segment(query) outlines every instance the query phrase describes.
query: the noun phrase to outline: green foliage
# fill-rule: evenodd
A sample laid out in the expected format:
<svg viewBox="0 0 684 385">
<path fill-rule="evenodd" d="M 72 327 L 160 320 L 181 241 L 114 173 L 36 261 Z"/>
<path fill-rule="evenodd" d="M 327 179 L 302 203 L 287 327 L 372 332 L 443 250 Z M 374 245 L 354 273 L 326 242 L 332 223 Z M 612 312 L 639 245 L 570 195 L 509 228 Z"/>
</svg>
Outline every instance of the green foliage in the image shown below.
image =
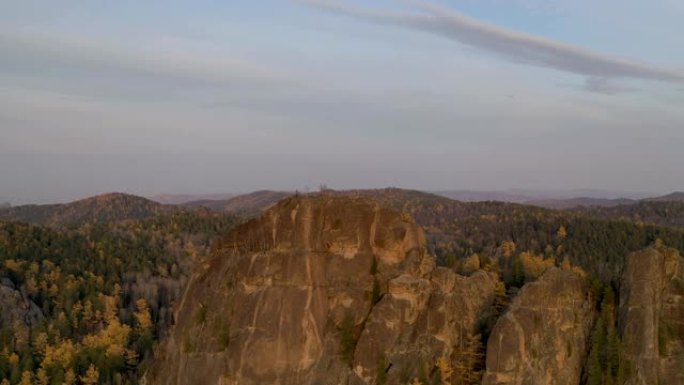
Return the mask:
<svg viewBox="0 0 684 385">
<path fill-rule="evenodd" d="M 137 368 L 150 355 L 159 336 L 168 328 L 173 317 L 172 303 L 179 299 L 183 282 L 188 278 L 193 266 L 208 254 L 211 244 L 217 235 L 225 233 L 238 222 L 234 217 L 204 212 L 172 211 L 146 219 L 109 222 L 103 213 L 102 221 L 87 221 L 82 225 L 48 227 L 0 221 L 0 278 L 8 278 L 42 310 L 46 320 L 31 331 L 32 339 L 42 335 L 46 345 L 55 352 L 48 354 L 57 361 L 46 366 L 44 351 L 16 346 L 12 330 L 0 329 L 0 381 L 5 377 L 13 384 L 19 383 L 25 370 L 35 378 L 46 374 L 52 384 L 61 383 L 67 374 L 82 378 L 93 364 L 101 384 L 137 383 Z M 142 330 L 136 316 L 136 301 L 142 297 L 149 306 L 148 329 Z M 117 208 L 105 208 L 100 212 L 116 214 Z M 126 214 L 137 215 L 132 208 Z M 66 362 L 63 357 L 70 357 L 74 359 Z M 8 358 L 14 354 L 16 363 Z"/>
<path fill-rule="evenodd" d="M 597 207 L 576 209 L 576 211 L 585 215 L 600 218 L 629 221 L 637 223 L 645 223 L 655 225 L 673 227 L 684 227 L 684 201 L 671 200 L 673 201 L 642 201 L 635 204 L 614 206 L 615 207 Z"/>
<path fill-rule="evenodd" d="M 456 266 L 454 259 L 462 260 L 474 254 L 491 258 L 498 257 L 506 285 L 520 287 L 524 282 L 523 268 L 513 265 L 514 258 L 506 255 L 522 252 L 528 252 L 534 255 L 554 256 L 561 260 L 567 254 L 570 264 L 580 267 L 603 282 L 617 283 L 626 255 L 649 246 L 659 237 L 669 246 L 684 252 L 684 229 L 676 227 L 665 227 L 660 225 L 684 226 L 684 202 L 677 205 L 659 204 L 636 206 L 634 216 L 607 213 L 600 210 L 557 211 L 516 204 L 499 202 L 460 202 L 420 192 L 395 189 L 384 189 L 358 192 L 412 215 L 416 222 L 426 229 L 429 250 L 436 256 L 438 264 L 445 266 Z M 637 218 L 648 213 L 654 219 L 643 224 Z M 515 248 L 503 247 L 514 242 Z"/>
<path fill-rule="evenodd" d="M 619 378 L 621 370 L 620 347 L 620 340 L 616 325 L 617 322 L 615 313 L 616 305 L 616 299 L 614 291 L 610 285 L 606 285 L 603 290 L 600 296 L 596 297 L 600 314 L 592 330 L 590 341 L 589 354 L 585 367 L 586 385 L 616 384 Z"/>
<path fill-rule="evenodd" d="M 588 361 L 586 366 L 587 378 L 586 385 L 603 385 L 603 376 L 601 364 L 600 359 L 600 352 L 598 348 L 593 347 L 590 351 Z"/>
</svg>

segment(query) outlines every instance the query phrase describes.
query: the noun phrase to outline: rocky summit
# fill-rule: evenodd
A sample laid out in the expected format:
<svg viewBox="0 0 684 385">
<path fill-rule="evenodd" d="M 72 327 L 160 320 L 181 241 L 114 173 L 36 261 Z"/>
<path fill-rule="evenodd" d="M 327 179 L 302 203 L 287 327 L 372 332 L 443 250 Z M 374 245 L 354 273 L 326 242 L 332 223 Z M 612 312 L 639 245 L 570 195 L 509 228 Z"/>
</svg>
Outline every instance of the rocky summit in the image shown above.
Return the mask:
<svg viewBox="0 0 684 385">
<path fill-rule="evenodd" d="M 294 197 L 284 200 L 260 218 L 244 224 L 223 239 L 216 254 L 192 280 L 177 314 L 177 325 L 161 350 L 148 376 L 150 383 L 169 384 L 372 384 L 380 379 L 393 383 L 432 375 L 434 364 L 439 358 L 454 356 L 465 349 L 479 315 L 492 303 L 500 283 L 494 274 L 481 272 L 466 278 L 444 268 L 437 268 L 433 257 L 427 253 L 424 232 L 408 217 L 361 198 L 321 196 L 317 197 Z"/>
<path fill-rule="evenodd" d="M 367 198 L 324 195 L 286 198 L 259 218 L 241 225 L 221 240 L 213 256 L 191 280 L 176 316 L 177 324 L 158 351 L 145 380 L 154 384 L 351 384 L 453 383 L 477 383 L 492 384 L 579 384 L 587 354 L 588 338 L 596 316 L 587 280 L 574 271 L 551 268 L 537 281 L 524 286 L 503 316 L 499 316 L 505 301 L 504 286 L 496 273 L 479 270 L 469 276 L 458 275 L 453 269 L 435 266 L 435 258 L 428 253 L 424 233 L 408 216 L 391 210 Z M 482 324 L 493 317 L 496 322 L 485 350 Z"/>
<path fill-rule="evenodd" d="M 498 320 L 489 339 L 487 351 L 487 370 L 485 374 L 483 384 L 488 385 L 504 385 L 579 384 L 583 365 L 586 359 L 587 343 L 595 317 L 593 304 L 586 281 L 573 271 L 564 271 L 554 268 L 545 273 L 538 281 L 525 285 L 513 302 L 507 313 Z"/>
</svg>

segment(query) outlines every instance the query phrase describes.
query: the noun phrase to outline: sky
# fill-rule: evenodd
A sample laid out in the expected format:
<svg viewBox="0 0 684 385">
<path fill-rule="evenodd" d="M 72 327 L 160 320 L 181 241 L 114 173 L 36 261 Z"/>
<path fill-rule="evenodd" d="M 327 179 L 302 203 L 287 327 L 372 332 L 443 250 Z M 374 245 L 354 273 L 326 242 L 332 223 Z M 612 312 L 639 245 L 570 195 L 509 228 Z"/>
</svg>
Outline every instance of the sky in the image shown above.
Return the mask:
<svg viewBox="0 0 684 385">
<path fill-rule="evenodd" d="M 336 1 L 332 0 L 186 1 L 6 1 L 0 0 L 0 200 L 15 204 L 67 201 L 113 190 L 137 194 L 239 192 L 266 189 L 300 190 L 324 184 L 336 189 L 396 186 L 426 190 L 467 189 L 573 189 L 586 188 L 662 193 L 684 189 L 684 163 L 681 152 L 684 141 L 684 3 L 679 0 L 433 0 Z"/>
</svg>

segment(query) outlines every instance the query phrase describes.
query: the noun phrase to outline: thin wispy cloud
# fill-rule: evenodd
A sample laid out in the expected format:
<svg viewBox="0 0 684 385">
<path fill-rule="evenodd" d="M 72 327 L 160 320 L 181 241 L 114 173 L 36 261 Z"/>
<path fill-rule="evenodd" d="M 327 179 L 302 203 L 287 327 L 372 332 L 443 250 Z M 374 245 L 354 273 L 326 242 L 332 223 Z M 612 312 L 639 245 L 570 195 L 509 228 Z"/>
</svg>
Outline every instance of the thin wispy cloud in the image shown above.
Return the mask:
<svg viewBox="0 0 684 385">
<path fill-rule="evenodd" d="M 616 57 L 581 47 L 543 37 L 508 29 L 472 18 L 454 10 L 421 1 L 407 1 L 420 11 L 412 13 L 383 10 L 374 10 L 352 7 L 337 1 L 325 0 L 301 0 L 300 3 L 335 13 L 374 23 L 395 26 L 432 33 L 458 42 L 462 44 L 484 50 L 514 62 L 554 69 L 583 76 L 587 79 L 586 88 L 591 91 L 607 93 L 613 93 L 625 91 L 632 88 L 615 86 L 608 82 L 612 80 L 631 79 L 676 83 L 684 83 L 684 72 L 624 58 Z"/>
<path fill-rule="evenodd" d="M 204 56 L 176 51 L 151 48 L 132 45 L 124 46 L 119 43 L 73 35 L 11 29 L 0 29 L 0 49 L 4 54 L 5 60 L 0 66 L 13 66 L 24 69 L 37 67 L 51 70 L 58 69 L 74 70 L 78 74 L 130 75 L 192 81 L 218 85 L 231 85 L 247 82 L 251 83 L 285 81 L 285 77 L 247 61 L 223 55 Z"/>
</svg>

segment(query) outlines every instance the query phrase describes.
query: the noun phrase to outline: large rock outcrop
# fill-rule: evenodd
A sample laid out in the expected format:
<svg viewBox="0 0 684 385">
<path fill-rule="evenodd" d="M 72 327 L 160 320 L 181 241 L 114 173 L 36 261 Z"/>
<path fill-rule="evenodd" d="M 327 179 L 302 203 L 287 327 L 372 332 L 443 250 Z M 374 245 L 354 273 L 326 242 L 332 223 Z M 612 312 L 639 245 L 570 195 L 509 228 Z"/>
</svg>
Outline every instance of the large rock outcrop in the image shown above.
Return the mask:
<svg viewBox="0 0 684 385">
<path fill-rule="evenodd" d="M 15 289 L 13 284 L 7 280 L 2 280 L 0 283 L 0 329 L 8 329 L 12 331 L 12 336 L 15 350 L 20 350 L 28 347 L 29 343 L 31 328 L 39 323 L 44 317 L 37 305 L 19 291 Z"/>
<path fill-rule="evenodd" d="M 620 293 L 619 326 L 622 337 L 621 351 L 626 385 L 666 385 L 684 384 L 684 259 L 673 249 L 660 247 L 649 249 L 629 255 L 626 261 Z"/>
<path fill-rule="evenodd" d="M 540 279 L 524 286 L 507 311 L 496 323 L 488 341 L 486 360 L 486 371 L 482 385 L 578 385 L 586 355 L 588 338 L 595 316 L 594 305 L 586 280 L 573 271 L 553 268 L 544 273 Z"/>
<path fill-rule="evenodd" d="M 472 376 L 480 363 L 468 360 L 471 355 L 485 353 L 477 346 L 473 346 L 473 337 L 478 345 L 481 337 L 476 334 L 476 323 L 486 309 L 491 307 L 496 295 L 500 294 L 503 286 L 496 275 L 480 271 L 469 277 L 459 276 L 449 269 L 436 268 L 428 279 L 403 275 L 389 281 L 389 291 L 372 310 L 358 342 L 354 359 L 354 374 L 352 384 L 373 384 L 382 371 L 387 384 L 398 384 L 407 383 L 413 378 L 420 378 L 427 384 L 439 359 L 446 359 L 452 370 L 450 381 L 454 383 L 464 376 Z"/>
<path fill-rule="evenodd" d="M 495 274 L 479 272 L 470 277 L 462 277 L 447 269 L 435 267 L 434 258 L 427 253 L 424 232 L 409 218 L 366 199 L 323 195 L 287 198 L 258 219 L 248 222 L 225 237 L 215 255 L 191 281 L 178 311 L 176 327 L 156 353 L 155 361 L 145 379 L 154 384 L 272 384 L 277 385 L 395 383 L 435 375 L 434 361 L 442 357 L 453 360 L 473 334 L 477 318 L 492 302 L 502 287 Z"/>
</svg>

